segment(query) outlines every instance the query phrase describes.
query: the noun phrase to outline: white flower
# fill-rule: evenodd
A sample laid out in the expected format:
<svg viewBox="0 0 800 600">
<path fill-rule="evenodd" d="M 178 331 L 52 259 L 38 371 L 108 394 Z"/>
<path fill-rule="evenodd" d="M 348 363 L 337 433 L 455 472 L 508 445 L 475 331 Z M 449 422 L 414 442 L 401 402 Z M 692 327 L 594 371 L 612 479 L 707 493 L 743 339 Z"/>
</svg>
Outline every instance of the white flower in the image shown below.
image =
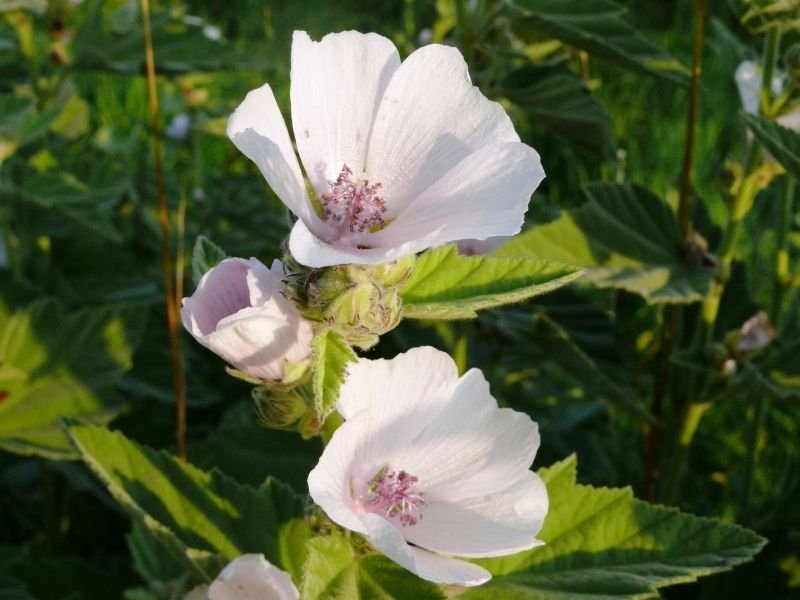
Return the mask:
<svg viewBox="0 0 800 600">
<path fill-rule="evenodd" d="M 299 599 L 299 593 L 287 573 L 271 564 L 261 554 L 247 554 L 239 557 L 226 566 L 214 582 L 207 588 L 201 587 L 194 590 L 187 596 L 186 600 L 294 600 Z"/>
<path fill-rule="evenodd" d="M 763 79 L 763 74 L 760 66 L 752 61 L 746 60 L 739 64 L 735 73 L 735 79 L 745 113 L 758 114 L 759 110 L 760 96 L 760 92 Z M 783 91 L 784 83 L 784 79 L 781 74 L 777 73 L 773 76 L 771 89 L 774 95 L 778 95 Z"/>
<path fill-rule="evenodd" d="M 165 133 L 170 139 L 181 140 L 185 139 L 189 132 L 191 124 L 191 118 L 186 113 L 180 113 L 175 115 L 169 124 L 165 131 Z"/>
<path fill-rule="evenodd" d="M 184 299 L 181 315 L 184 326 L 199 342 L 213 351 L 238 369 L 261 379 L 279 381 L 285 377 L 287 362 L 299 363 L 309 358 L 313 334 L 311 325 L 283 295 L 285 289 L 283 265 L 277 259 L 269 269 L 256 259 L 227 258 L 203 275 L 193 296 Z"/>
<path fill-rule="evenodd" d="M 457 49 L 433 43 L 414 52 L 402 64 L 393 42 L 381 36 L 351 31 L 327 35 L 319 42 L 313 42 L 305 32 L 294 32 L 290 88 L 292 121 L 297 149 L 316 198 L 310 199 L 289 135 L 269 84 L 250 92 L 228 121 L 228 134 L 236 146 L 255 163 L 279 198 L 299 218 L 291 233 L 289 247 L 295 258 L 304 265 L 315 267 L 352 263 L 371 264 L 386 262 L 455 240 L 516 234 L 520 230 L 530 196 L 545 176 L 537 152 L 521 142 L 502 106 L 485 98 L 471 83 L 465 61 Z"/>
<path fill-rule="evenodd" d="M 454 361 L 445 353 L 423 346 L 389 360 L 361 360 L 348 367 L 349 375 L 342 389 L 337 408 L 347 421 L 337 429 L 308 480 L 311 497 L 337 524 L 366 536 L 374 547 L 421 577 L 436 582 L 471 586 L 483 583 L 492 577 L 485 569 L 450 556 L 487 557 L 516 553 L 543 543 L 535 538 L 547 513 L 548 499 L 543 481 L 529 469 L 539 444 L 538 428 L 526 414 L 498 407 L 480 370 L 473 369 L 459 379 Z"/>
</svg>

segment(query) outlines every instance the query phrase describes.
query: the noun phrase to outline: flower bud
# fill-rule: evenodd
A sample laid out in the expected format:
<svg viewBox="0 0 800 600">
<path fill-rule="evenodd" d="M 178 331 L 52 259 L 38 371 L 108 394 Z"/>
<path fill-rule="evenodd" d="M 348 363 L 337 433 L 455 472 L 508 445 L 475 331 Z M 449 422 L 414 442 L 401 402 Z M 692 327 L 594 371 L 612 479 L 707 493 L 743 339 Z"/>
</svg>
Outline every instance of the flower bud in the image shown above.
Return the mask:
<svg viewBox="0 0 800 600">
<path fill-rule="evenodd" d="M 239 557 L 226 566 L 215 580 L 208 587 L 200 586 L 188 594 L 185 600 L 245 600 L 251 598 L 278 600 L 296 600 L 300 594 L 288 574 L 266 560 L 262 554 L 247 554 Z"/>
<path fill-rule="evenodd" d="M 267 427 L 281 429 L 291 428 L 299 422 L 308 411 L 309 406 L 300 394 L 296 391 L 278 392 L 263 386 L 253 388 L 252 393 L 261 424 Z"/>
<path fill-rule="evenodd" d="M 203 276 L 193 296 L 184 299 L 181 314 L 183 324 L 196 340 L 220 356 L 238 370 L 260 380 L 277 384 L 285 381 L 288 377 L 297 378 L 297 365 L 307 363 L 310 359 L 313 333 L 311 325 L 285 296 L 285 274 L 281 262 L 276 260 L 270 269 L 256 259 L 229 258 L 222 261 Z"/>
</svg>

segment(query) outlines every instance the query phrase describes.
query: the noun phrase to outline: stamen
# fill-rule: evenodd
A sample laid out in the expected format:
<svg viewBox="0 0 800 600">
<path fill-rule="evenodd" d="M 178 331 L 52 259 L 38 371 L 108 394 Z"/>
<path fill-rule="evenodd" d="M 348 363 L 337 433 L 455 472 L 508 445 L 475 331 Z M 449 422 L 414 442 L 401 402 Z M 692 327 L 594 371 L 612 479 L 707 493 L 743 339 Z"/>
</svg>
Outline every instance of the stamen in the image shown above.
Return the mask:
<svg viewBox="0 0 800 600">
<path fill-rule="evenodd" d="M 422 518 L 421 509 L 426 504 L 423 493 L 414 489 L 418 478 L 402 470 L 398 472 L 390 471 L 387 465 L 375 474 L 369 483 L 368 490 L 370 494 L 369 504 L 378 508 L 388 518 L 398 517 L 402 526 L 413 526 Z"/>
<path fill-rule="evenodd" d="M 322 204 L 325 219 L 346 226 L 350 232 L 364 232 L 375 228 L 379 229 L 385 226 L 383 215 L 386 211 L 385 200 L 376 194 L 381 187 L 380 183 L 370 185 L 368 180 L 364 179 L 352 180 L 353 171 L 345 164 L 336 180 L 329 183 L 330 191 L 322 195 Z"/>
</svg>

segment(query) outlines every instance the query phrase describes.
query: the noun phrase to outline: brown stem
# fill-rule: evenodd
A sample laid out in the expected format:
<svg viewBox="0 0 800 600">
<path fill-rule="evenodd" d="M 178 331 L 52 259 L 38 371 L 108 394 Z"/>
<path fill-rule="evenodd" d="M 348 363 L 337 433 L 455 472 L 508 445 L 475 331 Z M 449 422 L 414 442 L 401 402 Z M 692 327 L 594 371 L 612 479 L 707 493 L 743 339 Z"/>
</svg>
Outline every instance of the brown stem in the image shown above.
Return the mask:
<svg viewBox="0 0 800 600">
<path fill-rule="evenodd" d="M 162 238 L 162 267 L 165 284 L 167 323 L 170 347 L 173 388 L 176 404 L 176 437 L 179 459 L 186 461 L 185 419 L 186 407 L 186 396 L 182 362 L 175 279 L 173 269 L 170 242 L 170 230 L 169 215 L 166 197 L 158 117 L 159 112 L 156 83 L 155 63 L 150 24 L 149 0 L 140 0 L 143 24 L 149 112 L 151 119 L 151 135 L 156 175 L 158 202 L 158 215 Z"/>
<path fill-rule="evenodd" d="M 699 94 L 699 86 L 702 69 L 702 61 L 705 13 L 705 0 L 696 0 L 696 15 L 693 58 L 687 115 L 687 130 L 681 177 L 678 216 L 679 225 L 684 239 L 690 239 L 692 232 L 692 227 L 690 219 L 691 197 L 691 181 L 696 119 Z"/>
</svg>

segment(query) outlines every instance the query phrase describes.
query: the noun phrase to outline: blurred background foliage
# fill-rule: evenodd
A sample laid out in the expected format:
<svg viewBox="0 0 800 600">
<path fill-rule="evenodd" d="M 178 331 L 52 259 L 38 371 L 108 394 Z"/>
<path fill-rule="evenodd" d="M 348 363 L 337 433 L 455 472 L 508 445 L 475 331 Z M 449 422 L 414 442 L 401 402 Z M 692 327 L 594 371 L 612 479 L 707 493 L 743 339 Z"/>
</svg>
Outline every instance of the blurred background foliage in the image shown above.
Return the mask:
<svg viewBox="0 0 800 600">
<path fill-rule="evenodd" d="M 568 263 L 582 260 L 564 240 L 584 240 L 594 261 L 600 249 L 627 260 L 608 263 L 568 289 L 464 322 L 403 322 L 369 354 L 389 356 L 423 342 L 449 350 L 462 367 L 482 367 L 501 403 L 530 413 L 544 433 L 537 467 L 578 452 L 582 481 L 596 485 L 632 486 L 638 496 L 752 526 L 771 541 L 751 565 L 663 593 L 667 598 L 790 598 L 800 593 L 800 376 L 797 278 L 800 229 L 795 211 L 787 215 L 790 286 L 775 310 L 774 260 L 786 177 L 779 174 L 758 196 L 735 247 L 736 259 L 715 326 L 718 356 L 697 357 L 684 342 L 667 358 L 672 377 L 660 382 L 666 315 L 672 305 L 683 304 L 678 340 L 688 341 L 698 324 L 698 301 L 708 293 L 715 261 L 686 258 L 675 221 L 684 148 L 695 3 L 688 0 L 629 0 L 622 6 L 603 0 L 475 0 L 340 0 L 336 2 L 232 0 L 216 3 L 177 0 L 152 6 L 167 192 L 182 285 L 191 293 L 191 247 L 203 234 L 235 256 L 277 257 L 290 223 L 280 202 L 225 136 L 225 120 L 247 91 L 269 81 L 287 117 L 291 31 L 304 28 L 315 38 L 349 28 L 390 36 L 404 56 L 427 42 L 455 43 L 466 56 L 476 85 L 506 106 L 522 138 L 540 152 L 547 175 L 528 212 L 531 237 L 521 242 Z M 173 598 L 170 565 L 147 564 L 146 542 L 79 462 L 54 418 L 65 415 L 107 424 L 152 447 L 174 450 L 174 421 L 146 87 L 139 2 L 124 0 L 0 0 L 0 597 L 43 598 Z M 717 2 L 709 5 L 695 149 L 692 221 L 713 253 L 728 219 L 729 189 L 749 144 L 733 73 L 744 59 L 759 60 L 765 33 L 776 19 L 784 25 L 779 64 L 796 90 L 798 67 L 784 52 L 799 40 L 795 2 Z M 184 343 L 190 462 L 204 469 L 216 467 L 242 482 L 257 485 L 272 474 L 304 492 L 306 475 L 320 454 L 319 442 L 257 425 L 248 385 L 226 376 L 221 361 L 194 343 Z M 703 414 L 677 494 L 671 498 L 664 484 L 683 410 L 679 387 L 697 371 L 712 372 L 713 409 Z M 754 357 L 735 356 L 723 342 L 760 310 L 769 311 L 778 339 Z M 665 237 L 675 252 L 641 256 L 624 245 L 639 232 Z M 586 183 L 598 181 L 639 185 L 623 197 Z M 572 30 L 572 9 L 599 31 L 596 37 Z M 658 385 L 668 386 L 667 402 L 653 415 Z M 654 430 L 657 453 L 645 451 Z"/>
</svg>

